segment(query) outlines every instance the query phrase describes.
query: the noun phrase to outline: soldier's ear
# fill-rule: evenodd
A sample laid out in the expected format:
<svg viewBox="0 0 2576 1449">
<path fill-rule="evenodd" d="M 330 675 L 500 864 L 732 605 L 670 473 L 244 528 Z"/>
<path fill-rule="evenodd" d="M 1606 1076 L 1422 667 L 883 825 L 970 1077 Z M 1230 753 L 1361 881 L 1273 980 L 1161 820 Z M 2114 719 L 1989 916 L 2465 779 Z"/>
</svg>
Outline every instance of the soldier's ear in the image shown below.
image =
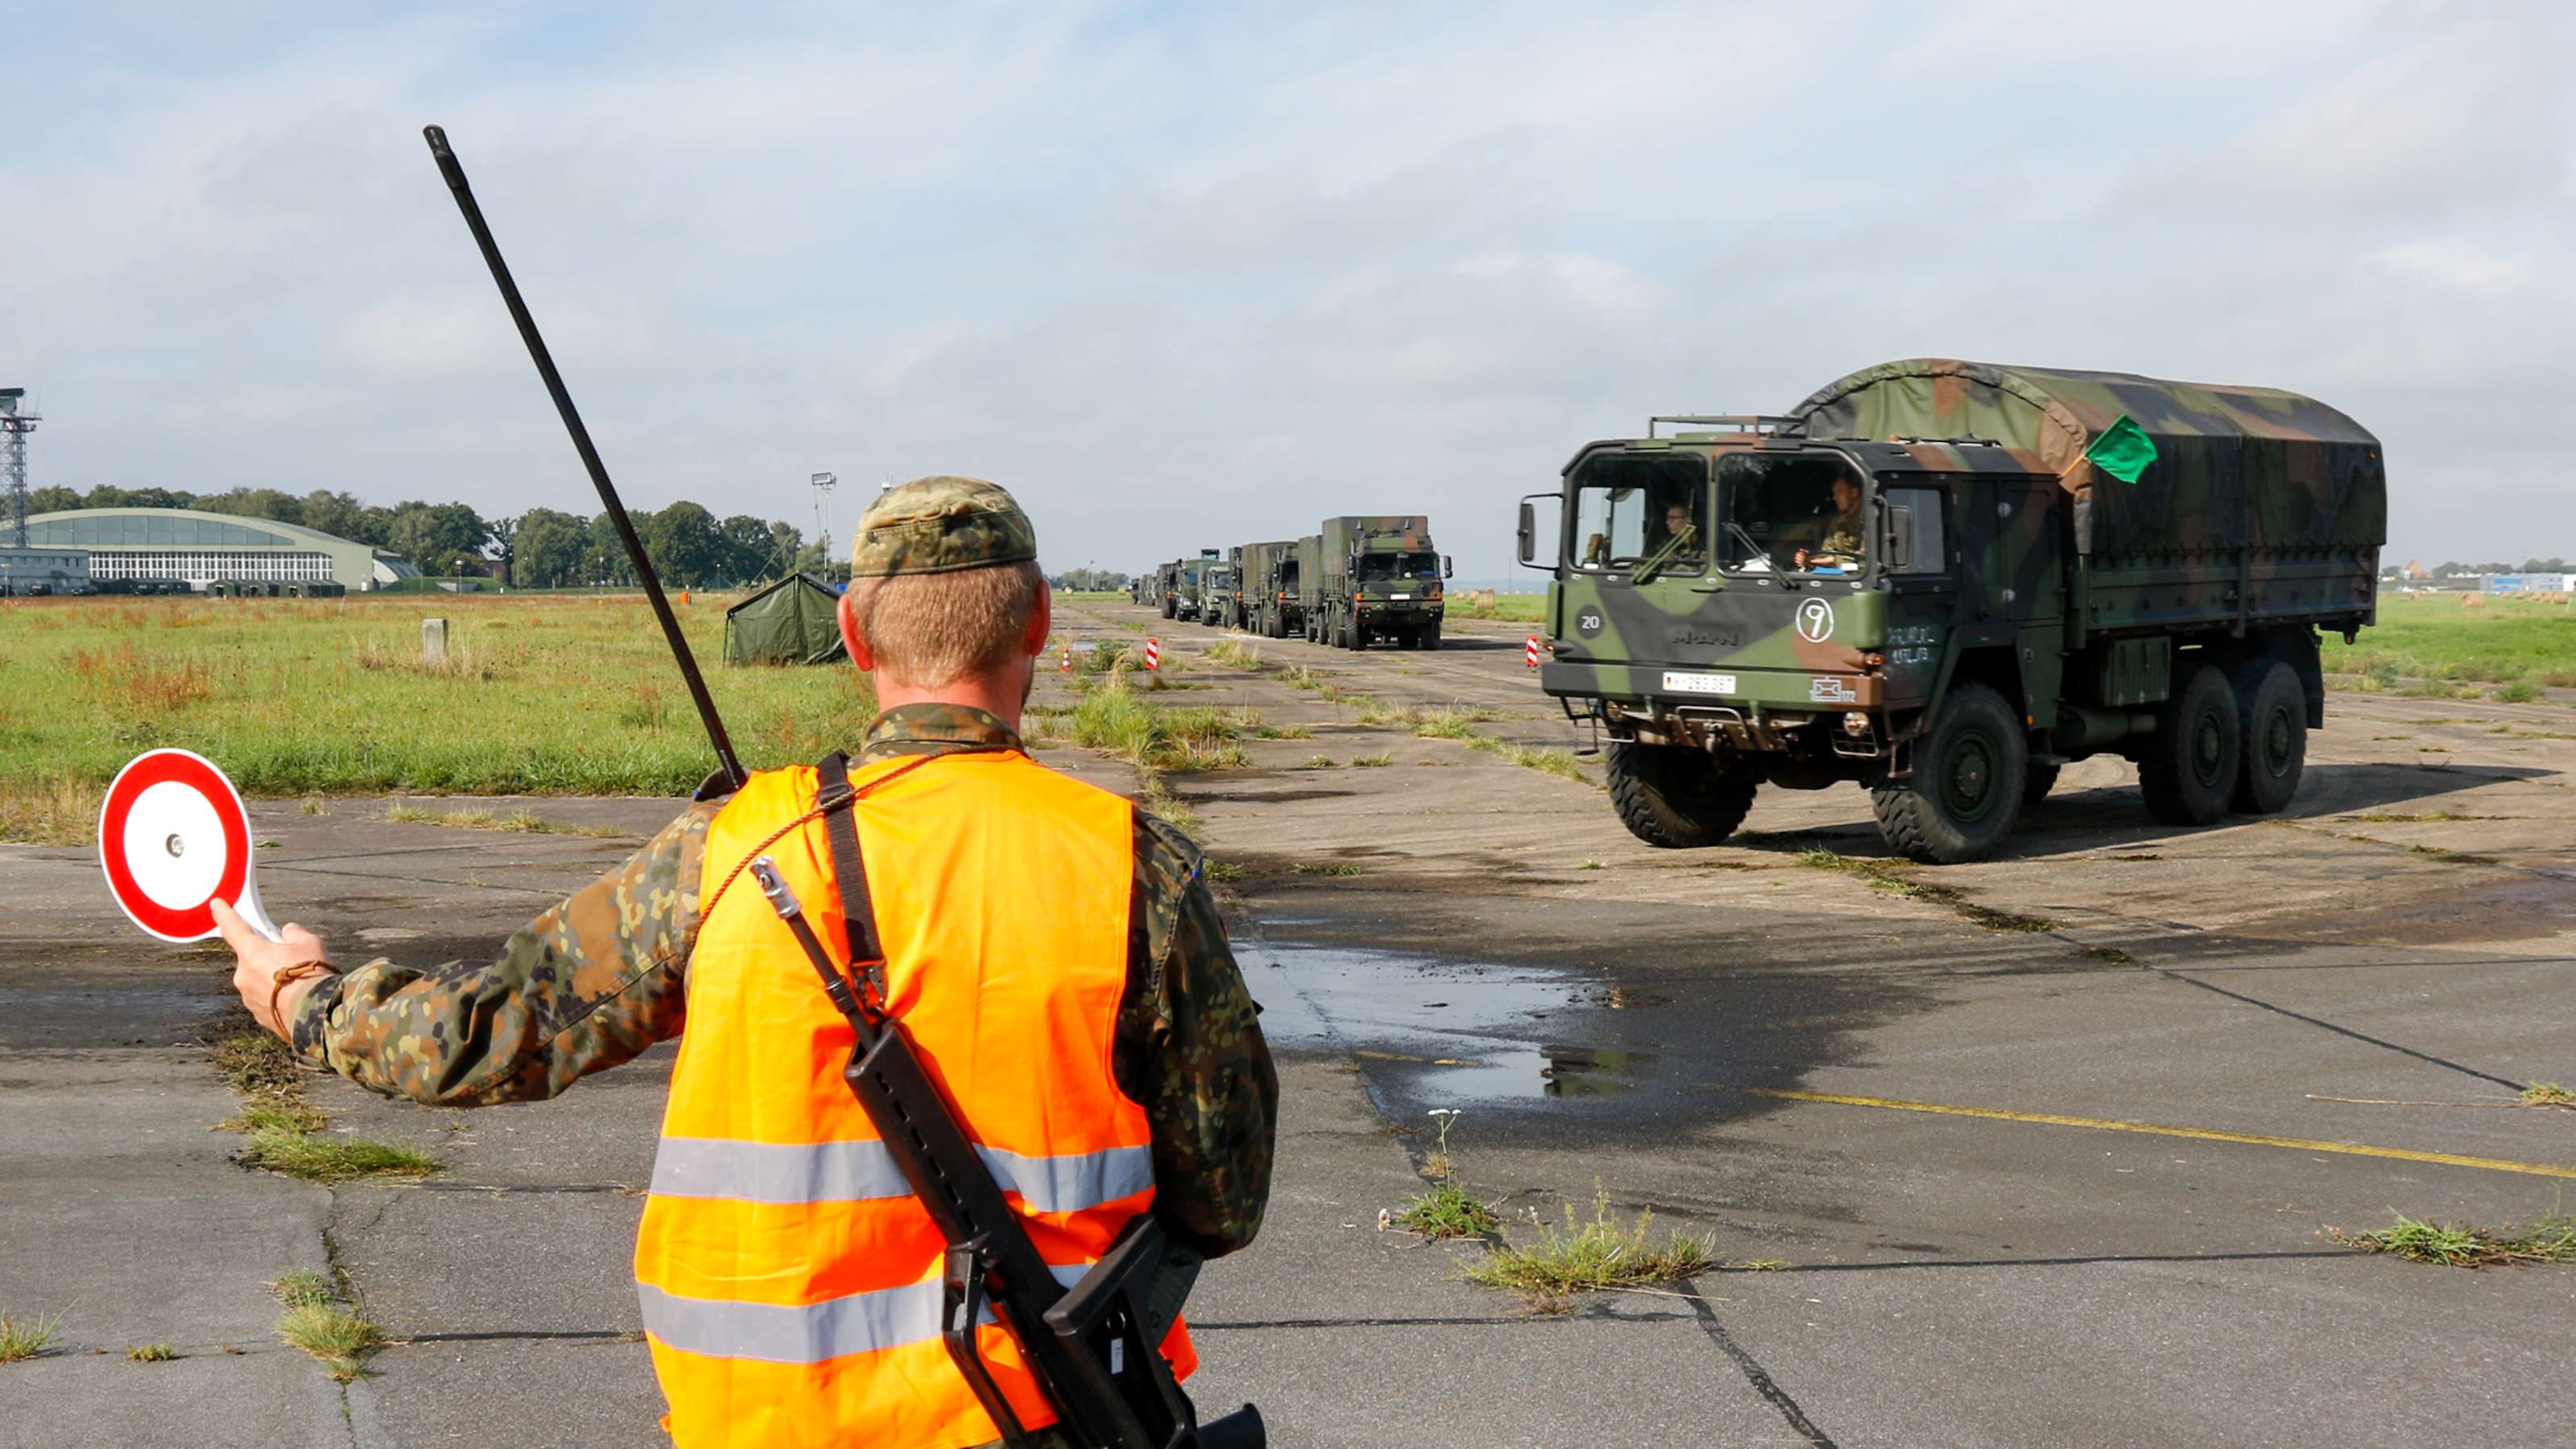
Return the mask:
<svg viewBox="0 0 2576 1449">
<path fill-rule="evenodd" d="M 1028 626 L 1024 631 L 1021 643 L 1025 653 L 1032 657 L 1043 655 L 1052 627 L 1052 604 L 1051 589 L 1042 575 L 1039 579 Z"/>
<path fill-rule="evenodd" d="M 844 591 L 836 607 L 836 622 L 846 650 L 856 668 L 861 672 L 872 673 L 877 665 L 855 623 L 855 615 L 850 592 Z M 857 587 L 854 580 L 850 588 Z"/>
</svg>

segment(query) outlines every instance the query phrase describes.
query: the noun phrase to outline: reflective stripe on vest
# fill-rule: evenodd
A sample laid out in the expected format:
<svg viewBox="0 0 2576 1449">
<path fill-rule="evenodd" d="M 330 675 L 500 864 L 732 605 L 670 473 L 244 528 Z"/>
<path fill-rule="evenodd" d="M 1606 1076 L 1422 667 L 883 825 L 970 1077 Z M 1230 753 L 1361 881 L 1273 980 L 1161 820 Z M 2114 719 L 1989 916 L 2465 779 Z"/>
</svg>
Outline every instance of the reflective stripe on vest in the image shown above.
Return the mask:
<svg viewBox="0 0 2576 1449">
<path fill-rule="evenodd" d="M 857 1201 L 910 1196 L 892 1154 L 881 1141 L 782 1144 L 668 1136 L 661 1141 L 651 1180 L 652 1195 L 721 1198 L 775 1204 Z M 1099 1206 L 1152 1189 L 1150 1147 L 1116 1147 L 1093 1153 L 1033 1158 L 986 1146 L 977 1151 L 1006 1193 L 1019 1195 L 1033 1212 L 1067 1212 Z"/>
<path fill-rule="evenodd" d="M 678 1445 L 868 1444 L 886 1449 L 953 1449 L 1000 1437 L 940 1342 L 942 1242 L 842 1077 L 853 1035 L 747 874 L 713 895 L 747 853 L 769 853 L 836 956 L 846 942 L 824 824 L 811 820 L 762 845 L 813 805 L 813 770 L 758 773 L 710 825 L 700 890 L 701 927 L 688 969 L 688 1011 L 636 1257 L 640 1304 Z M 950 755 L 895 775 L 901 760 L 852 771 L 863 796 L 855 812 L 886 957 L 886 996 L 1060 1282 L 1076 1280 L 1153 1195 L 1150 1134 L 1143 1108 L 1117 1090 L 1110 1066 L 1125 969 L 1134 860 L 1132 806 L 1011 752 Z M 987 1317 L 977 1342 L 1027 1427 L 1054 1421 L 1007 1335 Z M 1163 1347 L 1181 1374 L 1196 1366 L 1185 1330 L 1177 1325 Z"/>
<path fill-rule="evenodd" d="M 646 1285 L 638 1288 L 646 1331 L 665 1345 L 695 1353 L 784 1364 L 815 1364 L 850 1355 L 893 1348 L 940 1337 L 943 1284 L 935 1280 L 899 1287 L 869 1291 L 806 1305 L 776 1305 L 676 1297 Z M 1087 1271 L 1086 1265 L 1050 1266 L 1054 1277 L 1068 1288 Z M 987 1306 L 978 1322 L 991 1325 L 996 1319 Z"/>
</svg>

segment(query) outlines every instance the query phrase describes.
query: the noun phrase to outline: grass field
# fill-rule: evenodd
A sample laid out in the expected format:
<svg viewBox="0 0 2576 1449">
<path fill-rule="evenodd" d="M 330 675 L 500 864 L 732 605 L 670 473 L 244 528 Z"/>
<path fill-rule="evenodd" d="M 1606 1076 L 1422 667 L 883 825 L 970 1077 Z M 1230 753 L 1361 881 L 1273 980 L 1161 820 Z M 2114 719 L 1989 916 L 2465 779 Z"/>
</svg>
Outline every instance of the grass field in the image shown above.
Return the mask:
<svg viewBox="0 0 2576 1449">
<path fill-rule="evenodd" d="M 181 746 L 215 759 L 247 794 L 285 797 L 313 791 L 684 795 L 715 766 L 712 752 L 658 629 L 640 597 L 486 598 L 447 597 L 331 601 L 19 600 L 0 602 L 0 839 L 87 840 L 100 787 L 132 756 L 150 747 Z M 874 708 L 863 682 L 847 668 L 729 667 L 721 662 L 724 599 L 701 595 L 681 613 L 738 753 L 752 767 L 815 759 L 832 748 L 854 747 Z M 449 620 L 450 656 L 443 666 L 422 661 L 421 618 Z"/>
<path fill-rule="evenodd" d="M 1536 622 L 1544 615 L 1545 593 L 1512 594 L 1497 593 L 1491 605 L 1480 606 L 1476 601 L 1480 595 L 1474 591 L 1459 591 L 1449 595 L 1448 612 L 1455 617 L 1510 622 Z"/>
<path fill-rule="evenodd" d="M 2349 647 L 2337 636 L 2326 639 L 2321 661 L 2326 672 L 2361 676 L 2367 687 L 2396 688 L 2400 679 L 2500 685 L 2506 696 L 2536 697 L 2538 689 L 2576 687 L 2576 609 L 2564 603 L 2540 603 L 2486 595 L 2480 605 L 2469 608 L 2453 595 L 2393 595 L 2380 599 L 2378 622 Z"/>
</svg>

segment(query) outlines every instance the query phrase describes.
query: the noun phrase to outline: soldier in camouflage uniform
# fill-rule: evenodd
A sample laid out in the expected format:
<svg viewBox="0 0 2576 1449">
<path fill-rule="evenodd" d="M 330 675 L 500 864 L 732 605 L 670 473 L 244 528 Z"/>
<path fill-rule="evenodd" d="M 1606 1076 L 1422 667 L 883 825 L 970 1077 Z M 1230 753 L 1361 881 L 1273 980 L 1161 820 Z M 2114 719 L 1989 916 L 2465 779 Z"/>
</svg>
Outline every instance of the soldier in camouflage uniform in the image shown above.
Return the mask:
<svg viewBox="0 0 2576 1449">
<path fill-rule="evenodd" d="M 1838 476 L 1832 480 L 1831 491 L 1835 512 L 1825 523 L 1820 541 L 1812 548 L 1800 548 L 1795 553 L 1794 564 L 1802 569 L 1828 559 L 1847 566 L 1858 562 L 1863 551 L 1862 497 L 1860 487 L 1848 477 Z"/>
<path fill-rule="evenodd" d="M 549 1099 L 585 1075 L 615 1066 L 684 1031 L 707 834 L 723 801 L 693 804 L 623 866 L 533 919 L 489 963 L 411 967 L 380 958 L 342 972 L 329 966 L 323 941 L 294 926 L 280 945 L 251 932 L 219 901 L 215 913 L 237 955 L 236 988 L 259 1023 L 285 1037 L 308 1068 L 335 1070 L 371 1092 L 458 1107 Z M 1213 1257 L 1248 1245 L 1263 1221 L 1272 1157 L 1278 1085 L 1252 1000 L 1231 954 L 1197 847 L 1176 828 L 1139 809 L 1135 813 L 1125 987 L 1118 1001 L 1110 1066 L 1118 1090 L 1143 1108 L 1150 1128 L 1154 1211 L 1176 1238 Z M 1006 491 L 975 479 L 923 478 L 883 494 L 860 525 L 854 579 L 935 574 L 1035 560 L 1033 529 Z M 948 688 L 911 688 L 879 672 L 879 698 L 891 705 L 868 726 L 853 771 L 890 757 L 1023 749 L 1016 723 L 1030 683 L 1025 658 L 1005 678 L 961 679 Z M 1051 1427 L 1036 1434 L 1042 1447 L 1065 1443 Z M 845 601 L 845 636 L 855 624 Z"/>
</svg>

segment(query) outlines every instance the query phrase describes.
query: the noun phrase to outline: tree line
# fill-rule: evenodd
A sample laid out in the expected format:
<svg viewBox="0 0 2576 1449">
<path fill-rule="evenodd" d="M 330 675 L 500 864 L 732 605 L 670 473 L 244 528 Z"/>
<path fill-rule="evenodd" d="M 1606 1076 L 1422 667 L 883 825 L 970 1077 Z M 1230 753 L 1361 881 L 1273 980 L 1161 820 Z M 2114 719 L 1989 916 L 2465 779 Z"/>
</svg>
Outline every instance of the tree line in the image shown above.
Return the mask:
<svg viewBox="0 0 2576 1449">
<path fill-rule="evenodd" d="M 345 491 L 315 490 L 301 496 L 274 489 L 241 488 L 203 495 L 180 490 L 99 485 L 82 494 L 59 485 L 29 490 L 31 513 L 114 507 L 181 508 L 294 524 L 383 550 L 433 577 L 497 576 L 520 588 L 635 584 L 635 572 L 607 514 L 584 516 L 536 507 L 514 516 L 487 518 L 465 504 L 403 501 L 391 507 L 366 504 Z M 846 563 L 830 560 L 821 542 L 808 543 L 793 524 L 741 514 L 719 519 L 703 506 L 684 499 L 657 511 L 631 511 L 629 515 L 659 576 L 673 587 L 731 587 L 779 578 L 794 570 L 836 580 L 846 576 Z"/>
</svg>

